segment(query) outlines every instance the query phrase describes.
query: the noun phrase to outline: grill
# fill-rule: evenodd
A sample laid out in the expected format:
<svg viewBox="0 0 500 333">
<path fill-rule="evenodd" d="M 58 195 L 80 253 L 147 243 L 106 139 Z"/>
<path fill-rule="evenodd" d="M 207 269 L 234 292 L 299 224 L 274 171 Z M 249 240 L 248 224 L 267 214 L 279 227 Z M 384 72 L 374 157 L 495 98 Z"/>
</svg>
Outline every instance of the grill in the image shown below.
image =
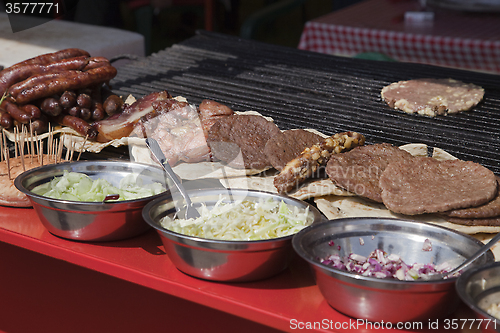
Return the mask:
<svg viewBox="0 0 500 333">
<path fill-rule="evenodd" d="M 424 143 L 432 147 L 439 147 L 462 159 L 478 162 L 500 175 L 500 139 L 498 132 L 500 121 L 500 76 L 426 65 L 392 62 L 384 62 L 338 57 L 257 42 L 221 34 L 200 31 L 192 38 L 145 58 L 133 61 L 119 68 L 118 74 L 112 83 L 115 93 L 125 96 L 131 94 L 136 97 L 141 97 L 155 91 L 166 90 L 174 96 L 181 95 L 187 98 L 190 103 L 198 104 L 204 99 L 212 99 L 227 105 L 237 111 L 255 110 L 264 115 L 272 117 L 281 129 L 304 128 L 314 128 L 328 135 L 344 131 L 356 131 L 365 135 L 368 143 L 387 142 L 396 145 L 411 143 Z M 472 111 L 453 115 L 431 118 L 408 114 L 389 108 L 380 96 L 381 89 L 392 82 L 425 77 L 442 78 L 452 78 L 482 86 L 485 90 L 485 99 Z"/>
</svg>

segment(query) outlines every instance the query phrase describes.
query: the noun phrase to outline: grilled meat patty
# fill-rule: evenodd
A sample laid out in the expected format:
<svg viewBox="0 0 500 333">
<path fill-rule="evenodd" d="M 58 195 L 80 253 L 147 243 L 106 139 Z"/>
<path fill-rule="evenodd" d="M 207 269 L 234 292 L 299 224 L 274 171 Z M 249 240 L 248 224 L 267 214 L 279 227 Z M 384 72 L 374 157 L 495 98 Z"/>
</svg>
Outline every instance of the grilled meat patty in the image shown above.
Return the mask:
<svg viewBox="0 0 500 333">
<path fill-rule="evenodd" d="M 281 134 L 279 128 L 272 122 L 265 119 L 264 117 L 255 115 L 232 115 L 220 119 L 209 128 L 207 141 L 214 157 L 226 163 L 231 167 L 251 169 L 262 169 L 271 166 L 271 165 L 264 151 L 265 145 L 270 138 Z"/>
<path fill-rule="evenodd" d="M 287 163 L 300 155 L 305 148 L 311 147 L 316 144 L 320 143 L 323 139 L 320 135 L 303 129 L 295 129 L 293 130 L 287 130 L 269 139 L 269 140 L 266 144 L 264 151 L 269 161 L 273 167 L 280 171 L 285 167 Z"/>
<path fill-rule="evenodd" d="M 457 160 L 439 161 L 429 157 L 414 157 L 413 159 L 390 163 L 380 177 L 379 185 L 382 190 L 381 197 L 386 207 L 393 212 L 408 215 L 443 212 L 448 210 L 479 206 L 492 200 L 497 195 L 497 180 L 493 172 L 481 165 L 473 162 Z"/>
<path fill-rule="evenodd" d="M 413 159 L 412 155 L 404 150 L 386 143 L 376 144 L 357 147 L 348 152 L 331 156 L 326 168 L 326 172 L 331 180 L 337 185 L 345 189 L 358 195 L 378 202 L 382 202 L 381 191 L 379 184 L 379 179 L 382 173 L 391 162 L 405 161 Z"/>
</svg>

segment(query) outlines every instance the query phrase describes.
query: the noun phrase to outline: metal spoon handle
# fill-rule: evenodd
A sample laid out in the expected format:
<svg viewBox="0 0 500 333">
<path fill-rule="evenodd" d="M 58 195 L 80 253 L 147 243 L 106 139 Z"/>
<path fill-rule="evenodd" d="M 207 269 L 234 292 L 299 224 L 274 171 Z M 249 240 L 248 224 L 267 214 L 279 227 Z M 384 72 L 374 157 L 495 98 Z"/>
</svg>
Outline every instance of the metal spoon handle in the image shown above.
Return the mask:
<svg viewBox="0 0 500 333">
<path fill-rule="evenodd" d="M 192 203 L 184 187 L 181 183 L 179 179 L 168 163 L 159 145 L 156 140 L 151 138 L 146 138 L 146 144 L 152 153 L 162 166 L 171 180 L 179 191 L 184 199 L 186 203 L 187 211 L 187 218 L 199 216 L 198 212 L 193 208 Z"/>
<path fill-rule="evenodd" d="M 497 243 L 500 239 L 500 233 L 499 233 L 493 237 L 488 243 L 482 246 L 479 250 L 466 260 L 454 269 L 448 273 L 445 274 L 444 277 L 451 276 L 454 274 L 467 267 Z"/>
</svg>

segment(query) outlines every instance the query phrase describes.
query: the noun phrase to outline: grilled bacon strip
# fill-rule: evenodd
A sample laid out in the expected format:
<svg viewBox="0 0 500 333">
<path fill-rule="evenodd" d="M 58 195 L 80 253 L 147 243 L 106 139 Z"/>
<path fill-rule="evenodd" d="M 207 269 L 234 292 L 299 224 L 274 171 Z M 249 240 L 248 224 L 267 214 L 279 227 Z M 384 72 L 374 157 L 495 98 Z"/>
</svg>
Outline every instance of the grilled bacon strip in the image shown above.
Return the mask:
<svg viewBox="0 0 500 333">
<path fill-rule="evenodd" d="M 279 193 L 286 193 L 293 190 L 317 172 L 320 166 L 325 166 L 331 155 L 343 152 L 364 144 L 365 140 L 364 136 L 355 132 L 342 132 L 334 135 L 323 140 L 321 143 L 305 149 L 298 157 L 287 163 L 283 169 L 274 179 L 274 185 Z"/>
</svg>

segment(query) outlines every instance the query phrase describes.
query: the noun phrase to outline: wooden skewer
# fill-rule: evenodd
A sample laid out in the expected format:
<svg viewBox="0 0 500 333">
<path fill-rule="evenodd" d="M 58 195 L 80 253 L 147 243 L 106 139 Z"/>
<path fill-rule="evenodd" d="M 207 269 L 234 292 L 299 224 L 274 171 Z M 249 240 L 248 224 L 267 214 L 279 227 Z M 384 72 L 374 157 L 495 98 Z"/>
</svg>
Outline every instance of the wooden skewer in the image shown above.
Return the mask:
<svg viewBox="0 0 500 333">
<path fill-rule="evenodd" d="M 18 156 L 17 144 L 18 140 L 18 132 L 17 127 L 14 127 L 14 146 L 15 158 L 19 157 Z"/>
<path fill-rule="evenodd" d="M 61 137 L 59 141 L 59 143 L 57 153 L 57 161 L 59 161 L 55 163 L 59 163 L 61 162 L 63 146 L 63 138 L 65 137 Z"/>
<path fill-rule="evenodd" d="M 41 161 L 40 163 L 42 167 L 43 165 L 43 161 L 44 157 L 43 150 L 43 142 L 41 139 L 39 145 L 40 145 L 39 150 Z"/>
<path fill-rule="evenodd" d="M 86 144 L 88 137 L 88 133 L 85 138 L 81 147 L 80 148 L 79 155 L 78 153 L 77 161 L 79 161 L 81 155 L 85 148 L 85 144 Z"/>
<path fill-rule="evenodd" d="M 11 179 L 10 164 L 10 159 L 9 154 L 8 147 L 5 147 L 5 154 L 7 163 L 7 167 L 9 180 Z"/>
<path fill-rule="evenodd" d="M 33 129 L 30 125 L 30 139 L 31 151 L 30 149 L 31 157 L 31 162 L 33 165 L 34 149 L 34 142 Z"/>
<path fill-rule="evenodd" d="M 65 161 L 69 161 L 70 148 L 69 150 L 69 147 L 66 151 Z M 64 138 L 66 138 L 66 135 L 64 135 Z"/>
<path fill-rule="evenodd" d="M 24 159 L 24 131 L 22 131 L 20 135 L 19 151 L 20 153 L 21 162 L 23 169 L 23 171 L 27 171 L 26 170 Z"/>
<path fill-rule="evenodd" d="M 2 140 L 4 144 L 5 147 L 7 147 L 7 142 L 4 128 L 2 131 Z M 2 150 L 4 157 L 4 159 L 6 159 L 6 155 L 4 150 L 2 145 Z M 8 150 L 7 151 L 8 153 Z"/>
<path fill-rule="evenodd" d="M 74 142 L 72 137 L 71 142 L 70 158 L 70 161 L 73 161 L 73 156 L 75 148 L 75 142 Z"/>
<path fill-rule="evenodd" d="M 0 148 L 1 146 L 0 153 L 0 161 L 1 163 L 4 159 L 4 150 L 3 135 L 1 135 L 0 138 Z M 3 133 L 3 128 L 2 131 Z"/>
</svg>

